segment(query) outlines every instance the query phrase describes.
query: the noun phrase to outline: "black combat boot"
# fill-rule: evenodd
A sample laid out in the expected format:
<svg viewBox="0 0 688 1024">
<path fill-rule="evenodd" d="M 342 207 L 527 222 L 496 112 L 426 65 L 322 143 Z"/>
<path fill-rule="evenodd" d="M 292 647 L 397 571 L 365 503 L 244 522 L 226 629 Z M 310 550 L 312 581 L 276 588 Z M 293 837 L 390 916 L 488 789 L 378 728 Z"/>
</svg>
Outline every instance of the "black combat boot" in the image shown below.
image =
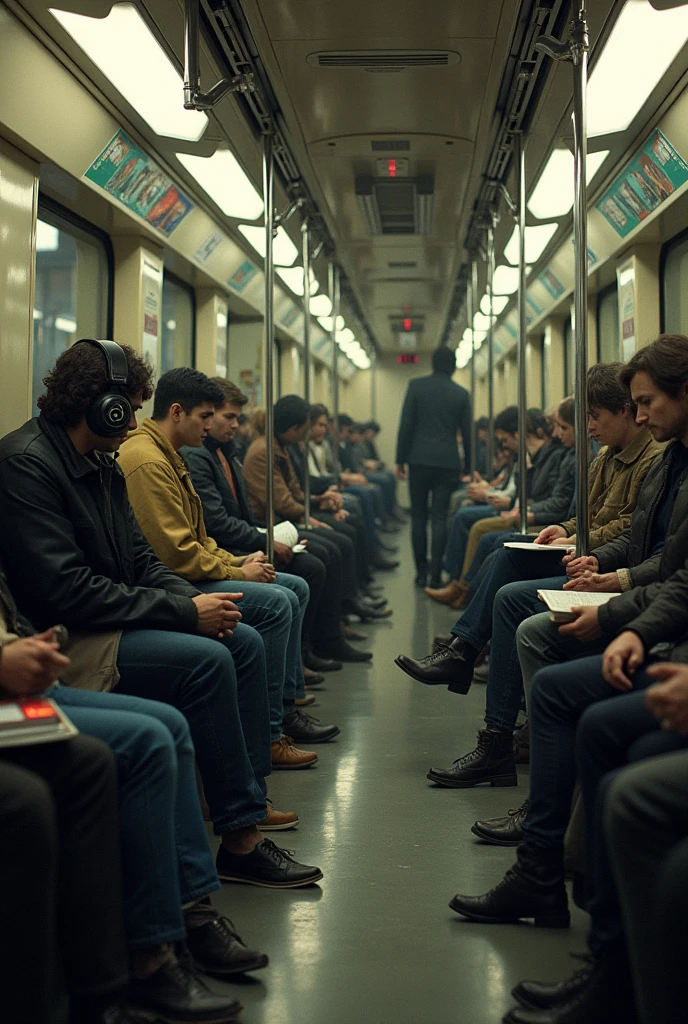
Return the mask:
<svg viewBox="0 0 688 1024">
<path fill-rule="evenodd" d="M 430 768 L 427 778 L 438 785 L 454 788 L 469 788 L 486 782 L 493 786 L 509 787 L 518 785 L 513 753 L 512 733 L 504 731 L 481 730 L 478 734 L 478 745 L 474 750 L 456 760 L 451 768 L 447 769 Z"/>
</svg>

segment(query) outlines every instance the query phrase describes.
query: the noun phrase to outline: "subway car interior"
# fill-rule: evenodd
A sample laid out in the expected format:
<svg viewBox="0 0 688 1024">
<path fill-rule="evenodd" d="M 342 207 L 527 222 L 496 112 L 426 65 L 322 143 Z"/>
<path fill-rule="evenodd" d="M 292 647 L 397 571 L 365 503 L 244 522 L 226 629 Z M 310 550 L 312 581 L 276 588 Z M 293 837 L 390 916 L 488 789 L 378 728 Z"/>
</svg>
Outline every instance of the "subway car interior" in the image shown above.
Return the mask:
<svg viewBox="0 0 688 1024">
<path fill-rule="evenodd" d="M 688 617 L 688 54 L 688 0 L 217 0 L 0 0 L 0 872 L 0 1019 L 3 1024 L 222 1024 L 684 1024 L 688 1019 Z"/>
</svg>

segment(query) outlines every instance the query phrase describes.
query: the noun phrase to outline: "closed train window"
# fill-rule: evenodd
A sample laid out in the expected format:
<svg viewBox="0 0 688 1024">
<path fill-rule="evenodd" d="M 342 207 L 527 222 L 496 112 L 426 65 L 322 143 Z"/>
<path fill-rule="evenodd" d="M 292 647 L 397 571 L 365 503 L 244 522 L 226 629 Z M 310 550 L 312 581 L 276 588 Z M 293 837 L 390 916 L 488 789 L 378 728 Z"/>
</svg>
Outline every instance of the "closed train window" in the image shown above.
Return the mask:
<svg viewBox="0 0 688 1024">
<path fill-rule="evenodd" d="M 107 338 L 111 336 L 112 260 L 109 239 L 80 220 L 40 202 L 36 238 L 36 265 L 33 319 L 33 349 L 32 402 L 35 410 L 37 399 L 44 390 L 43 379 L 54 366 L 58 356 L 79 338 Z"/>
<path fill-rule="evenodd" d="M 615 283 L 599 292 L 597 299 L 597 347 L 598 361 L 605 363 L 618 361 L 620 358 L 619 320 L 618 309 L 618 289 Z"/>
<path fill-rule="evenodd" d="M 165 270 L 163 278 L 162 299 L 161 364 L 161 374 L 175 367 L 193 367 L 195 360 L 195 301 L 194 292 L 192 288 Z"/>
<path fill-rule="evenodd" d="M 662 252 L 662 331 L 670 333 L 688 334 L 688 289 L 685 284 L 688 273 L 688 232 L 683 232 L 681 235 L 667 243 Z"/>
</svg>

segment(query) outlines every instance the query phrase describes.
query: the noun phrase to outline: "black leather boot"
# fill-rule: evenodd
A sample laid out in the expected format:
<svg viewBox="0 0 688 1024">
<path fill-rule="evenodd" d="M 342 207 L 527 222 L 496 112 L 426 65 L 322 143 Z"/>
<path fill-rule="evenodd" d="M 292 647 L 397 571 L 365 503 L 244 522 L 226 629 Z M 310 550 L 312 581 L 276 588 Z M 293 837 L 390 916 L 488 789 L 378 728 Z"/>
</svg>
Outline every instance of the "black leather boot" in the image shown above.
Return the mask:
<svg viewBox="0 0 688 1024">
<path fill-rule="evenodd" d="M 455 636 L 449 646 L 439 649 L 426 657 L 416 660 L 402 654 L 395 659 L 395 664 L 410 676 L 418 681 L 430 685 L 448 685 L 451 692 L 466 694 L 469 690 L 473 674 L 473 665 L 480 652 Z"/>
<path fill-rule="evenodd" d="M 483 923 L 512 923 L 525 919 L 533 919 L 536 927 L 569 928 L 570 918 L 561 855 L 547 855 L 520 847 L 517 863 L 508 870 L 503 880 L 485 894 L 478 896 L 456 895 L 450 903 L 450 908 L 468 919 Z"/>
<path fill-rule="evenodd" d="M 434 783 L 451 788 L 470 788 L 479 784 L 488 783 L 493 786 L 509 787 L 518 785 L 515 764 L 514 765 L 511 733 L 485 730 L 478 732 L 478 745 L 474 750 L 456 760 L 451 769 L 430 769 L 427 778 Z"/>
<path fill-rule="evenodd" d="M 555 983 L 550 983 L 533 980 L 522 980 L 512 991 L 513 997 L 525 1008 L 529 1010 L 548 1010 L 555 1009 L 573 1000 L 587 984 L 591 974 L 596 966 L 594 958 L 589 955 L 584 957 L 582 965 L 568 978 L 563 981 Z"/>
<path fill-rule="evenodd" d="M 218 996 L 210 990 L 187 959 L 178 960 L 175 956 L 144 980 L 132 979 L 129 984 L 127 1000 L 134 1010 L 168 1022 L 180 1021 L 186 1024 L 221 1024 L 234 1018 L 241 1010 L 241 1004 L 230 996 Z"/>
<path fill-rule="evenodd" d="M 471 829 L 472 833 L 484 842 L 494 845 L 511 847 L 520 845 L 523 840 L 523 826 L 528 812 L 528 802 L 527 799 L 521 807 L 509 811 L 506 816 L 483 820 L 475 822 Z"/>
<path fill-rule="evenodd" d="M 625 1024 L 637 1024 L 638 1019 L 634 1000 L 631 973 L 626 960 L 625 967 L 620 957 L 612 955 L 611 959 L 597 958 L 592 961 L 592 967 L 581 983 L 576 983 L 571 998 L 548 1009 L 530 1009 L 522 1007 L 513 1008 L 503 1019 L 504 1024 L 611 1024 L 616 1021 Z"/>
<path fill-rule="evenodd" d="M 196 967 L 204 973 L 223 976 L 228 975 L 241 974 L 266 967 L 269 959 L 266 954 L 247 948 L 236 931 L 232 922 L 219 914 L 207 896 L 185 910 L 184 917 L 187 933 L 186 948 Z"/>
</svg>

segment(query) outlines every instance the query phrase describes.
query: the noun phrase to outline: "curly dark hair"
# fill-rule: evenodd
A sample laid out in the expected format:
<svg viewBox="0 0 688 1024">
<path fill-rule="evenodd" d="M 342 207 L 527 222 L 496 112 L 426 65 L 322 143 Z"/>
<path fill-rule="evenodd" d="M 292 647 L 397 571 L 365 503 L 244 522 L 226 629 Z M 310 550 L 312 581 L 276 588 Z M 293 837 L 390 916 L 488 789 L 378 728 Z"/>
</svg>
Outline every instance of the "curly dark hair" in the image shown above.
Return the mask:
<svg viewBox="0 0 688 1024">
<path fill-rule="evenodd" d="M 107 369 L 104 355 L 95 345 L 76 343 L 60 355 L 53 370 L 42 380 L 47 392 L 38 398 L 37 405 L 43 415 L 52 422 L 65 427 L 73 427 L 78 425 L 99 396 L 107 392 Z M 120 345 L 127 359 L 128 373 L 127 395 L 132 398 L 141 394 L 144 401 L 151 399 L 153 392 L 153 372 L 134 349 L 126 345 Z"/>
</svg>

